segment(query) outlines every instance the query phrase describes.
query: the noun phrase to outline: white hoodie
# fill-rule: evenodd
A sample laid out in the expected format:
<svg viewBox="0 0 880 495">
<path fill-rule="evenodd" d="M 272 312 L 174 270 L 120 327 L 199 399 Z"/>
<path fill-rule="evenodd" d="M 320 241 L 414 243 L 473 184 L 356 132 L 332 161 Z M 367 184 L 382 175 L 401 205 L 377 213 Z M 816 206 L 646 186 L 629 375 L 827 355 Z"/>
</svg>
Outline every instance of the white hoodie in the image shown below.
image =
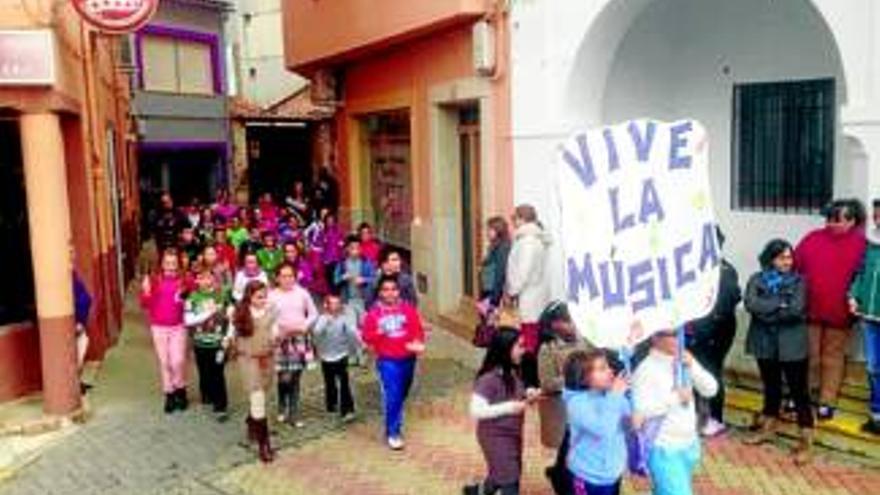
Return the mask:
<svg viewBox="0 0 880 495">
<path fill-rule="evenodd" d="M 694 399 L 683 405 L 674 389 L 675 375 L 674 357 L 652 349 L 647 357 L 640 363 L 633 375 L 632 384 L 635 411 L 647 418 L 665 416 L 655 441 L 658 446 L 675 449 L 688 447 L 699 440 L 697 429 L 697 417 Z M 711 398 L 718 392 L 718 384 L 713 376 L 694 360 L 688 371 L 689 376 L 693 387 L 700 396 Z"/>
<path fill-rule="evenodd" d="M 538 321 L 543 310 L 550 303 L 550 296 L 545 277 L 545 269 L 547 248 L 551 242 L 549 236 L 537 223 L 527 223 L 520 226 L 514 233 L 514 240 L 509 257 L 507 266 L 506 289 L 507 294 L 518 298 L 520 315 L 524 323 L 534 323 Z"/>
</svg>

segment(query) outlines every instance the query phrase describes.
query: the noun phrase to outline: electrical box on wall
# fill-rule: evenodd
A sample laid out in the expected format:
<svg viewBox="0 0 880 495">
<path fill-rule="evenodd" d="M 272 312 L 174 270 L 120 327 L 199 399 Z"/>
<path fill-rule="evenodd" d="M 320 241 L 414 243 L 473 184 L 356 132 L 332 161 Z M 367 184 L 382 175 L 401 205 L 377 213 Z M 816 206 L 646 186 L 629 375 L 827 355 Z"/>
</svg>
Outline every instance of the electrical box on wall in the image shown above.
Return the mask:
<svg viewBox="0 0 880 495">
<path fill-rule="evenodd" d="M 495 69 L 495 37 L 494 28 L 490 22 L 486 20 L 480 20 L 473 25 L 472 32 L 473 62 L 474 68 L 476 73 L 482 75 L 491 75 Z"/>
</svg>

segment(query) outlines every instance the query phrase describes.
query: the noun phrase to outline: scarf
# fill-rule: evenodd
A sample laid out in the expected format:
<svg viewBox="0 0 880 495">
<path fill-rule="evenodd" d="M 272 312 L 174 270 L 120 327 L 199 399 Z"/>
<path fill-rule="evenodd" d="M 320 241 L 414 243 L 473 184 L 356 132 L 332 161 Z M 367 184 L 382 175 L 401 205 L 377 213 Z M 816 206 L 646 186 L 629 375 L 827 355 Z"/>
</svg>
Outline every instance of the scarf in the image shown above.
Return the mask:
<svg viewBox="0 0 880 495">
<path fill-rule="evenodd" d="M 778 270 L 771 268 L 762 272 L 762 279 L 769 290 L 771 294 L 778 294 L 781 288 L 791 285 L 794 279 L 794 274 L 791 272 L 779 272 Z"/>
</svg>

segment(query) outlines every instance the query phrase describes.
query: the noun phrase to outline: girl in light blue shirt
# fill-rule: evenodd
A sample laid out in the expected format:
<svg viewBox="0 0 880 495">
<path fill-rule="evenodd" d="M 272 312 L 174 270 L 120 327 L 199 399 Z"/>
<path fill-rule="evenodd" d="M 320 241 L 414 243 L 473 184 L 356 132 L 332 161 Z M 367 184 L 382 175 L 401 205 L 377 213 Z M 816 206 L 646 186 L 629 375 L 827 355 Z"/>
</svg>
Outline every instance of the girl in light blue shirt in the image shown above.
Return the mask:
<svg viewBox="0 0 880 495">
<path fill-rule="evenodd" d="M 565 385 L 563 397 L 566 407 L 570 446 L 567 462 L 568 468 L 573 476 L 573 495 L 619 495 L 621 482 L 627 464 L 626 432 L 632 418 L 632 406 L 625 394 L 628 386 L 624 378 L 616 375 L 609 362 L 608 355 L 602 349 L 588 352 L 578 351 L 571 354 L 565 363 Z"/>
</svg>

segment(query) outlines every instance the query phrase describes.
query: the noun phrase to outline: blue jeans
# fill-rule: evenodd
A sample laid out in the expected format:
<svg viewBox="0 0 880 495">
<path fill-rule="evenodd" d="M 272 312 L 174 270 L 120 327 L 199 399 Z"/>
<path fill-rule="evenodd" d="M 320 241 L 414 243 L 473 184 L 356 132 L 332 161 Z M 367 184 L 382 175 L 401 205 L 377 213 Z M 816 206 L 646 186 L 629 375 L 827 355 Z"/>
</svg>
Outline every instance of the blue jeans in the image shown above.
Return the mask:
<svg viewBox="0 0 880 495">
<path fill-rule="evenodd" d="M 866 368 L 870 389 L 870 410 L 872 417 L 876 420 L 880 420 L 880 322 L 864 321 L 863 329 L 864 335 L 864 353 L 866 361 Z"/>
<path fill-rule="evenodd" d="M 689 446 L 676 448 L 669 448 L 656 445 L 652 448 L 648 460 L 648 466 L 653 487 L 652 491 L 653 495 L 693 495 L 692 479 L 694 471 L 700 459 L 700 446 L 698 441 Z"/>
<path fill-rule="evenodd" d="M 416 357 L 399 359 L 383 358 L 377 359 L 377 369 L 381 382 L 384 405 L 384 410 L 386 433 L 387 438 L 400 436 L 402 428 L 404 403 L 406 399 L 413 381 L 415 371 Z"/>
</svg>

